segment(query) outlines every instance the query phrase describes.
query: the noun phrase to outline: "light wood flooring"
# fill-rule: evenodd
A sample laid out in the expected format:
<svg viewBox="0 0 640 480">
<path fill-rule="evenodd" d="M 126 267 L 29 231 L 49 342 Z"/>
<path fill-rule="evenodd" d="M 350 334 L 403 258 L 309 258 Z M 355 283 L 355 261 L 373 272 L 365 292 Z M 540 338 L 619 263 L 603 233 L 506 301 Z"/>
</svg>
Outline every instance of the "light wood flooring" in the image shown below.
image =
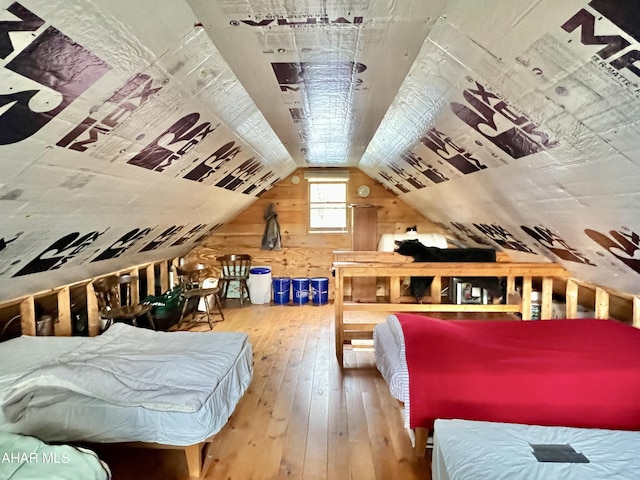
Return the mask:
<svg viewBox="0 0 640 480">
<path fill-rule="evenodd" d="M 430 479 L 430 462 L 414 455 L 408 435 L 403 426 L 399 402 L 391 397 L 386 384 L 376 369 L 371 348 L 347 348 L 345 352 L 346 368 L 341 369 L 336 360 L 333 331 L 333 305 L 313 306 L 233 305 L 231 299 L 225 309 L 226 320 L 216 324 L 214 331 L 246 331 L 249 335 L 254 355 L 254 374 L 252 383 L 225 427 L 216 435 L 207 453 L 213 459 L 204 479 L 258 480 L 263 479 L 348 480 Z M 188 480 L 186 463 L 181 451 L 126 448 L 119 446 L 98 446 L 94 449 L 111 466 L 114 480 Z M 355 314 L 366 316 L 363 320 L 371 320 L 371 315 L 384 319 L 380 314 Z M 195 326 L 196 331 L 209 327 Z"/>
</svg>

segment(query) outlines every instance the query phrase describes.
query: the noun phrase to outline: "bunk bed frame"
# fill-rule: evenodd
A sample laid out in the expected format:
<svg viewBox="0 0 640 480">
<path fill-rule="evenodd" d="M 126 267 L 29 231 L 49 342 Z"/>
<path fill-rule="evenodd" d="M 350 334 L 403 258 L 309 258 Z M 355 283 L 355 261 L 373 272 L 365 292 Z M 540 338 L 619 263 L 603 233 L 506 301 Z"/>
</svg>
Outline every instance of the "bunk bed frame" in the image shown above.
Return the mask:
<svg viewBox="0 0 640 480">
<path fill-rule="evenodd" d="M 519 314 L 523 320 L 531 320 L 531 295 L 534 285 L 541 285 L 542 293 L 540 319 L 552 319 L 552 300 L 555 279 L 566 283 L 566 318 L 576 318 L 578 310 L 578 286 L 586 286 L 595 290 L 595 318 L 609 318 L 609 294 L 606 289 L 588 285 L 571 278 L 562 266 L 551 262 L 540 263 L 511 262 L 506 254 L 498 252 L 496 263 L 443 263 L 415 262 L 411 258 L 392 252 L 368 251 L 334 251 L 333 271 L 335 276 L 335 344 L 338 363 L 344 365 L 344 346 L 353 340 L 372 339 L 374 323 L 353 322 L 345 318 L 345 312 L 355 311 L 384 312 L 494 313 Z M 503 304 L 456 304 L 442 303 L 441 294 L 443 279 L 452 277 L 506 277 L 507 302 Z M 376 302 L 350 302 L 350 279 L 360 277 L 377 277 L 382 295 L 378 295 Z M 424 299 L 424 303 L 416 303 L 413 297 L 402 295 L 401 283 L 404 278 L 412 276 L 433 276 L 433 281 L 430 288 L 430 295 Z M 633 326 L 640 326 L 640 299 L 633 296 Z M 522 288 L 520 292 L 516 291 L 516 279 L 521 280 Z"/>
<path fill-rule="evenodd" d="M 392 252 L 366 251 L 335 251 L 333 267 L 335 278 L 335 346 L 339 366 L 344 367 L 344 345 L 356 340 L 373 338 L 373 329 L 379 323 L 367 323 L 345 320 L 345 312 L 361 311 L 376 312 L 386 312 L 465 313 L 464 318 L 473 318 L 473 313 L 494 313 L 519 314 L 522 320 L 531 320 L 531 295 L 534 284 L 541 287 L 542 293 L 540 315 L 541 320 L 552 319 L 552 298 L 554 291 L 554 281 L 558 280 L 563 284 L 566 303 L 565 318 L 577 318 L 579 303 L 578 294 L 581 289 L 594 294 L 595 319 L 609 319 L 610 296 L 628 301 L 631 307 L 631 325 L 640 329 L 640 297 L 619 292 L 583 282 L 570 277 L 564 268 L 554 263 L 531 263 L 511 262 L 506 254 L 498 252 L 496 263 L 417 263 L 411 258 Z M 441 292 L 444 278 L 451 277 L 495 277 L 506 277 L 507 300 L 505 304 L 456 304 L 442 303 Z M 378 293 L 376 302 L 350 302 L 350 280 L 359 277 L 377 277 Z M 416 303 L 414 297 L 402 295 L 401 283 L 404 278 L 412 276 L 433 276 L 429 297 L 424 298 L 425 303 Z M 417 455 L 424 455 L 429 433 L 427 429 L 417 428 L 410 432 Z M 521 291 L 516 293 L 516 279 L 521 280 Z"/>
</svg>

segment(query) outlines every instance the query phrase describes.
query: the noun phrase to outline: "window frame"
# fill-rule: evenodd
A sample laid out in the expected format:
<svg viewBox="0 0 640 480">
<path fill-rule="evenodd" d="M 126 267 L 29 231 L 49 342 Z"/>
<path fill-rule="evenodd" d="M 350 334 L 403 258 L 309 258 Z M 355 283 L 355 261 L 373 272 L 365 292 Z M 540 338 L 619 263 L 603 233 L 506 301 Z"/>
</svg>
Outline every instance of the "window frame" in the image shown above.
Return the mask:
<svg viewBox="0 0 640 480">
<path fill-rule="evenodd" d="M 344 179 L 334 178 L 335 179 L 325 178 L 320 179 L 314 178 L 308 178 L 307 195 L 308 202 L 307 215 L 308 233 L 313 234 L 317 233 L 334 234 L 344 234 L 349 233 L 350 228 L 349 224 L 348 209 L 348 179 Z M 322 204 L 338 204 L 341 206 L 337 209 L 344 211 L 344 228 L 332 226 L 333 227 L 317 227 L 312 226 L 312 211 L 314 207 Z M 322 202 L 312 202 L 311 197 L 311 191 L 314 185 L 342 185 L 344 189 L 344 200 L 338 202 L 334 201 Z"/>
</svg>

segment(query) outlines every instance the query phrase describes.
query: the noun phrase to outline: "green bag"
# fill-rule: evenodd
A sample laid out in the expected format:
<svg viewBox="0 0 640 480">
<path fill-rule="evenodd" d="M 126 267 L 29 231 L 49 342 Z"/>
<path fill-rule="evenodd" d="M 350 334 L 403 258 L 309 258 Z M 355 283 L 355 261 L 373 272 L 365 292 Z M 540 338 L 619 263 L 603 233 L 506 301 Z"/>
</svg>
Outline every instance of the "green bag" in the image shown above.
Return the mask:
<svg viewBox="0 0 640 480">
<path fill-rule="evenodd" d="M 143 299 L 140 303 L 147 305 L 152 305 L 151 314 L 158 329 L 165 329 L 179 321 L 184 299 L 183 291 L 180 286 L 176 286 L 159 296 L 149 296 Z M 157 321 L 160 320 L 164 328 L 160 328 Z"/>
</svg>

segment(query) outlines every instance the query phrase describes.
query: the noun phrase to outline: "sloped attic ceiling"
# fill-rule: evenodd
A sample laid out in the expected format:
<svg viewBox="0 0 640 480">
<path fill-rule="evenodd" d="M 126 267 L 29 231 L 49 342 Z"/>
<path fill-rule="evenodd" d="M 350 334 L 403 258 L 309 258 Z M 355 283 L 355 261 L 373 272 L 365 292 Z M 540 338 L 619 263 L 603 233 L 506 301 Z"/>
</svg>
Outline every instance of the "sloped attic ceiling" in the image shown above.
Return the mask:
<svg viewBox="0 0 640 480">
<path fill-rule="evenodd" d="M 139 262 L 186 252 L 221 224 L 237 215 L 279 180 L 300 166 L 357 166 L 424 215 L 442 224 L 468 245 L 489 245 L 508 251 L 516 260 L 560 262 L 578 278 L 632 293 L 640 293 L 638 189 L 640 138 L 638 125 L 640 9 L 634 0 L 480 0 L 335 0 L 146 0 L 0 1 L 0 159 L 3 163 L 0 190 L 0 300 L 85 278 Z"/>
</svg>

